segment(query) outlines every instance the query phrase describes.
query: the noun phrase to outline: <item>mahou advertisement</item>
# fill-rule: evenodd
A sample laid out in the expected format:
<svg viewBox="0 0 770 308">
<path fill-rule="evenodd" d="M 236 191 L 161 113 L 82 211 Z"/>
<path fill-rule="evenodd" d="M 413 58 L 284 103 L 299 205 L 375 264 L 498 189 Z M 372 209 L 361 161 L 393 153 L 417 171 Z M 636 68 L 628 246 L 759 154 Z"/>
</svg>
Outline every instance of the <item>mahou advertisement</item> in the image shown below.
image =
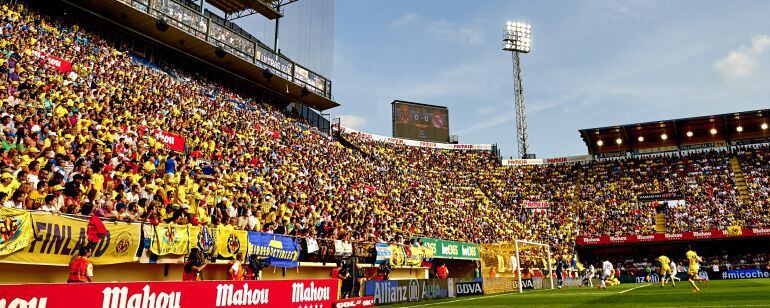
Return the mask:
<svg viewBox="0 0 770 308">
<path fill-rule="evenodd" d="M 327 279 L 309 280 L 243 281 L 165 282 L 123 283 L 55 284 L 3 285 L 0 289 L 0 307 L 54 308 L 75 307 L 134 308 L 215 307 L 253 307 L 328 308 L 332 307 L 337 298 L 337 280 Z"/>
<path fill-rule="evenodd" d="M 770 228 L 742 228 L 736 227 L 723 230 L 716 230 L 660 234 L 640 235 L 626 235 L 610 236 L 586 237 L 582 236 L 577 238 L 577 245 L 596 245 L 625 244 L 655 242 L 681 241 L 686 240 L 704 240 L 730 238 L 763 237 L 770 237 Z"/>
</svg>

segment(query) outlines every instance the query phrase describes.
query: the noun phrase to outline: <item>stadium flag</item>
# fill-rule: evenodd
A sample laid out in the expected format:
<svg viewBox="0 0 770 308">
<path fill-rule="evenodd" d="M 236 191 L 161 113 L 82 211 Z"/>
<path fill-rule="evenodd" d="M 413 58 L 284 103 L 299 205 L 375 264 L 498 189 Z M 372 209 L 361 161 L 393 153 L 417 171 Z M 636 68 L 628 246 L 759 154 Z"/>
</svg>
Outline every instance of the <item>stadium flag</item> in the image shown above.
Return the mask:
<svg viewBox="0 0 770 308">
<path fill-rule="evenodd" d="M 31 213 L 24 210 L 4 207 L 0 207 L 0 219 L 2 219 L 2 224 L 0 224 L 0 233 L 3 237 L 0 237 L 0 256 L 4 256 L 13 253 L 26 247 L 33 241 L 34 237 L 33 223 Z"/>
<path fill-rule="evenodd" d="M 72 256 L 77 254 L 79 249 L 88 244 L 87 233 L 88 221 L 78 218 L 35 212 L 30 215 L 37 231 L 32 242 L 26 248 L 5 256 L 0 256 L 0 262 L 7 263 L 18 263 L 63 266 L 67 266 Z M 108 233 L 95 244 L 91 261 L 96 265 L 123 263 L 136 261 L 136 255 L 141 237 L 139 224 L 133 224 L 113 222 L 105 224 Z"/>
<path fill-rule="evenodd" d="M 319 247 L 317 242 L 316 239 L 312 238 L 306 238 L 307 252 L 309 254 L 311 254 L 319 250 Z"/>
<path fill-rule="evenodd" d="M 256 254 L 257 256 L 267 257 L 270 265 L 278 267 L 291 268 L 298 266 L 299 250 L 300 246 L 292 237 L 258 232 L 248 232 L 248 255 Z"/>
<path fill-rule="evenodd" d="M 189 226 L 190 243 L 190 248 L 197 248 L 206 254 L 210 255 L 214 255 L 217 249 L 216 242 L 216 237 L 212 228 L 205 227 L 193 226 Z"/>
<path fill-rule="evenodd" d="M 153 232 L 150 236 L 150 252 L 159 256 L 171 254 L 182 255 L 188 254 L 190 246 L 190 236 L 188 226 L 186 225 L 159 224 L 153 227 Z"/>
<path fill-rule="evenodd" d="M 404 250 L 402 246 L 397 244 L 391 244 L 390 247 L 391 253 L 390 264 L 393 266 L 402 266 L 405 264 L 405 260 L 406 258 Z"/>
<path fill-rule="evenodd" d="M 743 235 L 741 226 L 735 225 L 731 225 L 733 226 L 728 226 L 727 229 L 729 236 L 739 236 Z"/>
<path fill-rule="evenodd" d="M 72 63 L 62 58 L 61 58 L 35 50 L 30 50 L 30 54 L 38 58 L 44 58 L 47 65 L 53 68 L 58 71 L 66 73 L 70 72 L 72 68 Z"/>
<path fill-rule="evenodd" d="M 184 152 L 185 148 L 185 138 L 178 134 L 173 133 L 164 131 L 157 128 L 154 132 L 154 138 L 165 145 L 171 150 L 178 152 Z"/>
<path fill-rule="evenodd" d="M 384 243 L 376 243 L 375 246 L 376 252 L 376 256 L 375 265 L 379 265 L 384 263 L 386 262 L 390 262 L 391 256 L 391 250 L 389 245 Z"/>
<path fill-rule="evenodd" d="M 407 254 L 407 257 L 405 261 L 405 265 L 410 266 L 419 266 L 422 262 L 425 257 L 425 255 L 423 247 L 405 246 L 405 252 L 408 248 L 410 254 Z"/>
<path fill-rule="evenodd" d="M 214 229 L 216 250 L 219 257 L 226 258 L 231 258 L 240 252 L 245 256 L 247 252 L 248 232 L 240 230 L 218 229 Z"/>
<path fill-rule="evenodd" d="M 334 253 L 336 256 L 347 257 L 352 255 L 353 251 L 352 245 L 350 242 L 339 240 L 335 240 L 334 243 Z"/>
<path fill-rule="evenodd" d="M 87 238 L 90 243 L 96 243 L 103 238 L 107 234 L 107 230 L 104 224 L 99 217 L 94 214 L 92 214 L 89 221 L 87 228 Z"/>
</svg>

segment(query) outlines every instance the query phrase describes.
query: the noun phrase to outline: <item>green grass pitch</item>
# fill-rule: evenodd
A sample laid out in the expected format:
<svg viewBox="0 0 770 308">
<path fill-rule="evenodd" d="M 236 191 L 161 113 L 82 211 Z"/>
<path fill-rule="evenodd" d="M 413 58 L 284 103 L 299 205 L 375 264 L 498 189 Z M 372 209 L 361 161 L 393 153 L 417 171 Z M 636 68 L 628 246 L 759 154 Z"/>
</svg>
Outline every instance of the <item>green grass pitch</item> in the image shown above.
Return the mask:
<svg viewBox="0 0 770 308">
<path fill-rule="evenodd" d="M 456 298 L 387 306 L 390 307 L 474 307 L 478 308 L 493 307 L 612 307 L 622 308 L 639 307 L 770 307 L 770 279 L 747 279 L 743 280 L 723 280 L 711 281 L 708 285 L 698 284 L 701 289 L 701 293 L 692 293 L 692 289 L 688 282 L 684 281 L 678 283 L 676 287 L 667 286 L 662 289 L 659 284 L 625 284 L 604 290 L 595 288 L 582 288 L 574 287 L 552 290 L 536 290 L 523 293 L 512 293 Z"/>
</svg>

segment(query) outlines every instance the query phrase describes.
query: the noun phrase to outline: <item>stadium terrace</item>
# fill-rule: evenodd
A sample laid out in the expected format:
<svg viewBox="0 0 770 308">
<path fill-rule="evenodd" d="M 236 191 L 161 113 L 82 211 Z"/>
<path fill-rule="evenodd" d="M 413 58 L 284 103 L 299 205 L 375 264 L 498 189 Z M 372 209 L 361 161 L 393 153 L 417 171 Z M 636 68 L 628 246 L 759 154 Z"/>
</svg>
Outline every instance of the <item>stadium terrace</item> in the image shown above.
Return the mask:
<svg viewBox="0 0 770 308">
<path fill-rule="evenodd" d="M 0 72 L 0 186 L 0 271 L 0 306 L 109 306 L 225 307 L 264 304 L 279 307 L 365 306 L 557 288 L 600 287 L 623 294 L 637 289 L 626 285 L 691 281 L 694 290 L 709 292 L 708 280 L 722 280 L 712 287 L 741 285 L 730 280 L 767 278 L 770 270 L 770 109 L 579 130 L 589 155 L 548 158 L 502 159 L 496 144 L 452 144 L 446 107 L 419 104 L 394 111 L 394 128 L 410 130 L 414 139 L 369 134 L 332 122 L 321 112 L 340 105 L 332 99 L 331 81 L 265 45 L 229 21 L 237 14 L 261 14 L 270 20 L 281 18 L 287 1 L 211 0 L 209 4 L 226 13 L 225 19 L 189 1 L 163 0 L 3 1 Z M 428 133 L 414 129 L 412 121 L 432 130 Z M 420 137 L 434 133 L 440 140 Z"/>
</svg>

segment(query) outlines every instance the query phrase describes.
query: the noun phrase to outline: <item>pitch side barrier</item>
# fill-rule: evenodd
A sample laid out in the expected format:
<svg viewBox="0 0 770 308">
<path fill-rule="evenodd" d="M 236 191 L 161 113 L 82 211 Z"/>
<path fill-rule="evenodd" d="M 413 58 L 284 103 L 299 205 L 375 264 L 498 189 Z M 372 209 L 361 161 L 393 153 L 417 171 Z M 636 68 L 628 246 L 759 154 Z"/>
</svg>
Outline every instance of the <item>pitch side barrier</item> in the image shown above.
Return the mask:
<svg viewBox="0 0 770 308">
<path fill-rule="evenodd" d="M 333 279 L 303 280 L 239 281 L 160 282 L 108 283 L 67 284 L 40 284 L 4 285 L 0 287 L 0 307 L 55 308 L 82 307 L 105 307 L 116 308 L 139 307 L 171 308 L 184 307 L 253 307 L 257 306 L 272 307 L 331 307 L 338 299 L 338 281 Z"/>
<path fill-rule="evenodd" d="M 373 297 L 375 305 L 383 305 L 399 303 L 416 302 L 428 300 L 459 297 L 485 294 L 485 280 L 477 279 L 461 279 L 449 278 L 447 279 L 406 279 L 402 280 L 366 281 L 364 285 L 364 296 Z"/>
</svg>

